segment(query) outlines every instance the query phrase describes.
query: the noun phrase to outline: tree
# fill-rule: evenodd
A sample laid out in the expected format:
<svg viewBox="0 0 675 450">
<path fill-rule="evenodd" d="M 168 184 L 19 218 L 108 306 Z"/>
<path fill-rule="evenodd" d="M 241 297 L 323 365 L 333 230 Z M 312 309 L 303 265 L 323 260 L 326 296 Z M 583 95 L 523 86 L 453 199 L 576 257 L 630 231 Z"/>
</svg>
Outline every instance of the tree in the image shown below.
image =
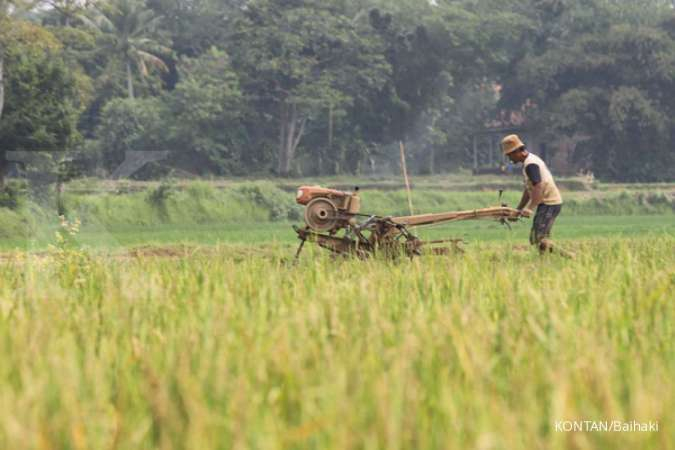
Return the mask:
<svg viewBox="0 0 675 450">
<path fill-rule="evenodd" d="M 4 69 L 6 54 L 9 48 L 16 39 L 16 34 L 14 30 L 13 22 L 10 16 L 14 9 L 13 1 L 5 0 L 0 0 L 0 120 L 2 117 L 5 97 L 4 88 Z"/>
<path fill-rule="evenodd" d="M 149 151 L 162 149 L 165 142 L 163 128 L 167 125 L 161 120 L 164 110 L 163 105 L 159 98 L 118 98 L 110 101 L 102 109 L 100 122 L 96 134 L 101 156 L 101 160 L 107 169 L 112 170 L 123 162 L 126 150 L 137 151 Z"/>
<path fill-rule="evenodd" d="M 89 0 L 45 0 L 42 2 L 52 10 L 56 14 L 58 25 L 65 27 L 71 27 L 76 22 L 77 22 L 86 9 L 88 5 Z"/>
<path fill-rule="evenodd" d="M 149 74 L 149 68 L 155 68 L 162 71 L 168 70 L 167 65 L 159 55 L 170 53 L 170 49 L 154 39 L 154 35 L 161 20 L 161 16 L 156 15 L 152 10 L 146 8 L 136 0 L 115 0 L 100 7 L 92 10 L 90 17 L 82 17 L 86 24 L 100 32 L 99 41 L 100 50 L 121 62 L 125 71 L 128 98 L 134 99 L 133 68 L 134 66 L 143 78 Z"/>
<path fill-rule="evenodd" d="M 4 101 L 5 97 L 4 88 L 4 67 L 5 55 L 7 44 L 8 43 L 4 42 L 3 36 L 0 36 L 0 120 L 2 119 L 2 115 L 4 108 Z M 0 30 L 4 30 L 8 29 L 7 18 L 0 16 Z"/>
<path fill-rule="evenodd" d="M 239 12 L 242 5 L 246 0 L 193 0 L 189 1 L 171 0 L 147 0 L 147 4 L 157 15 L 162 17 L 161 26 L 163 30 L 171 36 L 172 48 L 179 58 L 184 56 L 195 58 L 208 51 L 212 47 L 222 46 L 228 39 L 232 31 L 231 22 Z"/>
<path fill-rule="evenodd" d="M 237 75 L 232 69 L 228 56 L 224 51 L 213 48 L 198 58 L 184 58 L 181 62 L 179 71 L 181 75 L 180 80 L 173 91 L 164 95 L 170 127 L 167 134 L 171 148 L 180 149 L 175 158 L 184 162 L 197 160 L 202 162 L 201 172 L 208 172 L 221 174 L 244 173 L 243 164 L 248 163 L 250 168 L 253 162 L 243 149 L 251 145 L 246 138 L 246 132 L 242 122 L 245 106 Z M 194 163 L 186 166 L 194 167 Z"/>
<path fill-rule="evenodd" d="M 547 137 L 582 135 L 587 138 L 574 154 L 576 161 L 583 161 L 597 174 L 606 178 L 629 181 L 667 179 L 672 177 L 673 155 L 669 150 L 675 131 L 674 124 L 675 102 L 672 96 L 663 94 L 675 90 L 675 81 L 672 76 L 675 70 L 675 41 L 657 25 L 664 12 L 656 14 L 663 2 L 645 0 L 613 5 L 602 2 L 591 2 L 604 21 L 585 27 L 577 23 L 582 4 L 574 2 L 561 9 L 546 28 L 558 30 L 558 34 L 549 35 L 539 46 L 533 48 L 517 62 L 513 77 L 507 80 L 505 101 L 513 105 L 530 104 L 526 117 L 530 128 L 544 131 Z M 648 14 L 632 14 L 637 3 L 652 11 Z"/>
<path fill-rule="evenodd" d="M 581 40 L 563 56 L 562 63 L 555 67 L 552 75 L 555 85 L 542 92 L 539 98 L 545 126 L 562 134 L 582 133 L 589 138 L 577 151 L 577 158 L 587 157 L 597 175 L 617 180 L 636 181 L 668 180 L 675 174 L 673 167 L 674 159 L 670 147 L 675 129 L 675 100 L 663 92 L 674 92 L 675 84 L 671 74 L 675 71 L 675 42 L 659 30 L 647 27 L 616 26 L 603 36 L 589 36 Z"/>
<path fill-rule="evenodd" d="M 308 122 L 330 107 L 341 108 L 353 101 L 344 86 L 370 87 L 383 85 L 388 68 L 376 45 L 359 34 L 353 18 L 346 16 L 339 2 L 332 4 L 317 0 L 255 0 L 249 3 L 236 23 L 230 47 L 235 69 L 243 75 L 243 87 L 250 101 L 266 113 L 276 115 L 277 129 L 277 174 L 284 176 L 288 175 Z"/>
<path fill-rule="evenodd" d="M 139 99 L 114 99 L 103 108 L 101 122 L 97 130 L 97 138 L 107 167 L 112 168 L 121 163 L 127 150 L 141 151 L 146 150 L 173 150 L 167 163 L 190 171 L 205 174 L 211 173 L 222 174 L 242 173 L 246 131 L 241 123 L 243 100 L 236 75 L 231 69 L 227 55 L 223 51 L 212 49 L 197 59 L 184 58 L 180 62 L 181 80 L 173 90 L 158 97 Z"/>
<path fill-rule="evenodd" d="M 60 43 L 46 29 L 17 19 L 5 22 L 10 26 L 2 29 L 4 33 L 4 62 L 10 69 L 4 79 L 4 105 L 2 117 L 0 121 L 0 185 L 4 185 L 4 180 L 8 166 L 6 154 L 8 150 L 25 151 L 63 151 L 71 147 L 78 137 L 76 124 L 79 108 L 77 85 L 76 81 L 70 74 L 60 53 Z"/>
<path fill-rule="evenodd" d="M 351 127 L 348 134 L 358 136 L 374 148 L 403 140 L 412 143 L 407 152 L 414 160 L 411 168 L 424 166 L 427 172 L 441 166 L 438 162 L 442 159 L 450 160 L 463 152 L 468 135 L 483 124 L 489 110 L 497 102 L 493 94 L 491 103 L 489 93 L 498 80 L 499 72 L 509 59 L 512 45 L 519 35 L 524 19 L 515 13 L 499 11 L 504 6 L 497 1 L 437 1 L 433 3 L 403 0 L 398 2 L 374 1 L 365 18 L 385 44 L 384 54 L 391 68 L 391 75 L 381 90 L 365 93 L 349 112 Z"/>
</svg>

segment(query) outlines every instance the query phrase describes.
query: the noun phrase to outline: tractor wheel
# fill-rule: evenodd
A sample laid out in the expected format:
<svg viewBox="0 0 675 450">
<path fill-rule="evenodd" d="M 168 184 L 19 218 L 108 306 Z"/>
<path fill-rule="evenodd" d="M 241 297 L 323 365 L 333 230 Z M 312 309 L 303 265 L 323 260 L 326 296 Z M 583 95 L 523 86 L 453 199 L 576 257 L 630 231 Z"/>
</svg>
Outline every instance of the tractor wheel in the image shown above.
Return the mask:
<svg viewBox="0 0 675 450">
<path fill-rule="evenodd" d="M 336 228 L 338 224 L 338 209 L 332 201 L 324 198 L 316 198 L 308 203 L 306 207 L 304 216 L 305 222 L 312 230 L 322 232 L 330 231 Z"/>
</svg>

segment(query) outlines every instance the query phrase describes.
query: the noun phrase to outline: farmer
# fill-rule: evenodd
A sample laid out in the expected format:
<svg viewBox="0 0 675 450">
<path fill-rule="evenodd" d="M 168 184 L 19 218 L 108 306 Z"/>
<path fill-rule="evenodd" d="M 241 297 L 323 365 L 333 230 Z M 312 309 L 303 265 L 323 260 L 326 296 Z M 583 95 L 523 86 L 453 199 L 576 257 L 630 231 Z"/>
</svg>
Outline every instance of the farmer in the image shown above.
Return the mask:
<svg viewBox="0 0 675 450">
<path fill-rule="evenodd" d="M 562 203 L 562 198 L 550 171 L 544 161 L 536 155 L 528 152 L 525 145 L 517 135 L 513 134 L 503 138 L 501 145 L 504 154 L 514 163 L 523 163 L 523 173 L 525 184 L 525 189 L 517 209 L 521 211 L 528 205 L 530 210 L 536 210 L 530 235 L 530 244 L 538 246 L 541 253 L 553 252 L 553 244 L 550 240 L 551 231 L 556 218 L 560 214 Z"/>
</svg>

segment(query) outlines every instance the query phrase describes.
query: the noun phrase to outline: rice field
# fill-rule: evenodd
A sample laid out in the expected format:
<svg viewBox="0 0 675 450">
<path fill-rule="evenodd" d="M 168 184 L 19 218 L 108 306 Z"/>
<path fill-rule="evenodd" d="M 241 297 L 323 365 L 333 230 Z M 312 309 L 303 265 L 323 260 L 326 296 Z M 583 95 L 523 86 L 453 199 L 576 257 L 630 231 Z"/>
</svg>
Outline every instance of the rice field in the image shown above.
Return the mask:
<svg viewBox="0 0 675 450">
<path fill-rule="evenodd" d="M 207 248 L 183 247 L 177 252 L 94 253 L 70 244 L 67 236 L 44 253 L 12 252 L 0 260 L 0 449 L 622 449 L 675 449 L 675 236 L 664 234 L 641 238 L 597 237 L 565 242 L 577 259 L 542 256 L 509 243 L 489 242 L 472 244 L 464 255 L 425 257 L 412 261 L 333 261 L 321 252 L 305 253 L 297 265 L 290 264 L 287 246 L 250 247 L 218 245 Z M 618 421 L 622 423 L 658 423 L 658 431 L 561 430 L 571 421 Z"/>
</svg>

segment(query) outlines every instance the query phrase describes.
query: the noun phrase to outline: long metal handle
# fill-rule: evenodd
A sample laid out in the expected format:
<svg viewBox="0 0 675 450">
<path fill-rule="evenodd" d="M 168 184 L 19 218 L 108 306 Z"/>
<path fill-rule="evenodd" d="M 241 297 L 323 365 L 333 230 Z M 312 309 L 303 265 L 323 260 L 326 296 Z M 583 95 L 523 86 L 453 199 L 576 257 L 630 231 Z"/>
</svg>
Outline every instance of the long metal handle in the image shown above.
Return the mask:
<svg viewBox="0 0 675 450">
<path fill-rule="evenodd" d="M 520 212 L 514 208 L 504 207 L 493 207 L 473 210 L 420 215 L 392 217 L 391 221 L 398 224 L 412 226 L 418 226 L 435 224 L 445 222 L 485 218 L 517 218 Z"/>
</svg>

